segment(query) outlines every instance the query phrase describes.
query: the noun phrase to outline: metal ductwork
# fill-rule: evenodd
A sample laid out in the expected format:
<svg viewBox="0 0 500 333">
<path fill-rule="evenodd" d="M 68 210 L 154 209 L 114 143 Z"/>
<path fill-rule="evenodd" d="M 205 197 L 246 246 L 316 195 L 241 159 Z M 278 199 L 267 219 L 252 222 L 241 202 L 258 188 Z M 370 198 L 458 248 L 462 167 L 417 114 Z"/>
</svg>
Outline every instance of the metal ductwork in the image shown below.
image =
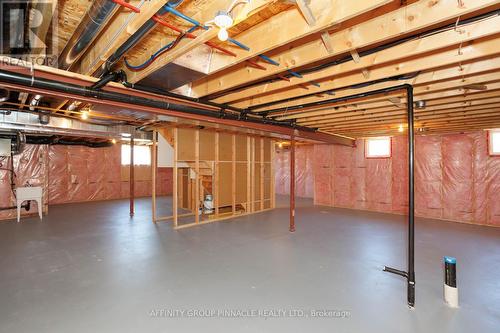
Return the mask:
<svg viewBox="0 0 500 333">
<path fill-rule="evenodd" d="M 0 88 L 0 104 L 8 100 L 10 96 L 10 91 L 6 89 L 2 88 Z"/>
<path fill-rule="evenodd" d="M 58 58 L 58 67 L 65 70 L 69 69 L 74 65 L 87 49 L 98 35 L 101 30 L 119 7 L 114 1 L 108 0 L 94 0 L 86 14 L 72 36 L 69 40 Z"/>
<path fill-rule="evenodd" d="M 10 83 L 27 87 L 46 89 L 55 92 L 68 93 L 83 97 L 89 97 L 104 100 L 130 104 L 130 105 L 148 107 L 184 113 L 185 114 L 215 118 L 221 118 L 232 120 L 279 126 L 299 130 L 306 132 L 316 132 L 313 129 L 297 125 L 289 121 L 281 121 L 269 119 L 244 113 L 236 114 L 222 110 L 219 112 L 214 112 L 213 110 L 196 107 L 159 100 L 102 90 L 94 89 L 90 87 L 67 83 L 58 82 L 58 81 L 41 78 L 34 78 L 30 76 L 3 70 L 0 70 L 0 82 Z"/>
<path fill-rule="evenodd" d="M 73 119 L 61 117 L 50 117 L 46 125 L 41 123 L 38 114 L 26 112 L 12 111 L 10 114 L 0 115 L 0 133 L 16 133 L 21 132 L 32 135 L 52 135 L 71 136 L 110 139 L 114 138 L 117 139 L 124 137 L 123 132 L 128 138 L 130 133 L 134 133 L 134 139 L 151 140 L 151 133 L 143 132 L 136 132 L 134 126 L 117 124 L 115 125 L 110 125 L 109 122 L 103 121 L 98 124 L 89 123 Z"/>
</svg>

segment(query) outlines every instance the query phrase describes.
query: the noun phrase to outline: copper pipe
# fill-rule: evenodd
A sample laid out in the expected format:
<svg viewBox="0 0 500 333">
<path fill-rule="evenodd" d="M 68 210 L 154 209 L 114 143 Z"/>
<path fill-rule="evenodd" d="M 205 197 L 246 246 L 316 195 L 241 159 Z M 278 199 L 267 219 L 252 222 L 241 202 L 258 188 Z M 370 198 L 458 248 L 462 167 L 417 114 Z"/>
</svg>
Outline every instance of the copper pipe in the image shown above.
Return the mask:
<svg viewBox="0 0 500 333">
<path fill-rule="evenodd" d="M 291 136 L 290 155 L 290 213 L 289 232 L 295 232 L 295 140 L 294 136 Z"/>
<path fill-rule="evenodd" d="M 130 142 L 130 168 L 129 170 L 130 174 L 129 178 L 130 186 L 130 217 L 134 216 L 134 196 L 135 198 L 134 189 L 134 184 L 135 180 L 134 173 L 134 139 L 132 135 Z"/>
</svg>

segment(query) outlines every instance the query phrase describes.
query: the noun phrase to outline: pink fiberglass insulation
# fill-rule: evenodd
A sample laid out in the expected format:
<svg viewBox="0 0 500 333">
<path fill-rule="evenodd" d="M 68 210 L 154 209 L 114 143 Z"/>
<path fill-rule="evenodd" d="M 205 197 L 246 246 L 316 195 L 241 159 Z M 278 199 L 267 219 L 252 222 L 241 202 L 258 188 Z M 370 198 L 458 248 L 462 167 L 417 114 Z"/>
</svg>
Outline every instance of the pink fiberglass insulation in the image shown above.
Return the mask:
<svg viewBox="0 0 500 333">
<path fill-rule="evenodd" d="M 289 179 L 289 154 L 284 151 L 277 151 L 275 155 L 275 190 L 276 194 L 288 194 L 289 190 L 286 186 L 288 182 L 287 179 Z"/>
<path fill-rule="evenodd" d="M 306 150 L 306 155 L 305 157 L 306 163 L 305 167 L 306 169 L 305 173 L 307 178 L 305 184 L 305 197 L 312 198 L 314 197 L 314 180 L 313 165 L 313 161 L 314 147 L 312 146 L 305 146 L 302 148 Z"/>
<path fill-rule="evenodd" d="M 417 215 L 421 216 L 438 218 L 442 218 L 442 186 L 443 182 L 442 175 L 442 153 L 441 148 L 442 136 L 421 136 L 416 139 L 415 152 L 415 211 Z"/>
<path fill-rule="evenodd" d="M 443 195 L 442 199 L 443 205 L 443 213 L 442 218 L 452 220 L 472 222 L 474 218 L 472 196 L 473 198 L 473 138 L 469 136 L 457 134 L 444 136 L 442 140 L 443 188 Z"/>
<path fill-rule="evenodd" d="M 44 204 L 43 210 L 46 211 L 46 207 L 48 200 L 46 189 L 47 187 L 47 176 L 48 172 L 47 163 L 47 146 L 33 145 L 25 145 L 24 149 L 22 153 L 14 156 L 14 164 L 13 169 L 15 173 L 14 181 L 15 187 L 32 186 L 39 186 L 43 188 L 44 195 L 42 199 Z M 11 157 L 2 160 L 1 164 L 0 177 L 1 181 L 0 186 L 0 207 L 11 207 L 16 205 L 15 196 L 11 189 L 10 181 Z M 13 218 L 17 215 L 15 210 L 4 210 L 0 212 L 0 218 Z M 36 203 L 33 203 L 27 213 L 23 207 L 22 214 L 32 214 L 37 212 Z"/>
<path fill-rule="evenodd" d="M 474 178 L 473 187 L 473 196 L 472 194 L 473 202 L 473 212 L 474 216 L 472 218 L 473 221 L 479 221 L 482 223 L 486 223 L 487 219 L 488 195 L 488 189 L 487 184 L 489 183 L 488 176 L 488 147 L 487 140 L 485 140 L 486 133 L 482 132 L 472 134 L 471 136 L 474 141 L 473 147 L 474 147 L 472 155 L 473 161 Z"/>
<path fill-rule="evenodd" d="M 296 197 L 307 197 L 312 198 L 314 194 L 314 175 L 312 171 L 313 165 L 312 161 L 313 151 L 313 146 L 296 146 L 295 167 L 295 181 Z M 288 195 L 290 190 L 290 152 L 287 150 L 277 150 L 275 156 L 274 164 L 275 166 L 275 190 L 276 194 L 284 195 Z"/>
<path fill-rule="evenodd" d="M 43 186 L 45 204 L 59 204 L 73 202 L 107 200 L 125 198 L 129 197 L 129 181 L 122 181 L 122 167 L 128 170 L 128 166 L 121 166 L 121 145 L 115 145 L 105 148 L 91 148 L 83 146 L 43 145 L 26 145 L 24 151 L 14 157 L 14 169 L 17 175 L 16 186 L 24 186 L 28 184 L 35 186 Z M 3 169 L 10 167 L 10 157 L 1 161 L 0 174 L 0 207 L 9 207 L 15 205 L 14 198 L 10 187 L 9 172 Z M 168 195 L 172 193 L 172 168 L 159 168 L 157 180 L 157 195 Z M 138 197 L 151 195 L 151 180 L 136 180 L 135 185 L 135 196 Z M 0 211 L 0 219 L 15 217 L 15 210 Z M 36 204 L 32 204 L 30 213 L 36 213 Z"/>
<path fill-rule="evenodd" d="M 356 149 L 354 149 L 353 158 L 354 158 L 353 165 L 353 170 L 351 182 L 352 186 L 351 197 L 351 207 L 359 209 L 367 209 L 366 182 L 366 178 L 367 160 L 365 159 L 364 148 L 364 140 L 356 140 Z"/>
<path fill-rule="evenodd" d="M 417 136 L 415 152 L 415 193 L 416 215 L 421 217 L 436 218 L 470 223 L 500 226 L 500 157 L 488 155 L 487 133 L 483 131 L 473 133 L 425 136 Z M 329 145 L 314 145 L 309 154 L 299 155 L 306 158 L 306 175 L 301 175 L 307 182 L 309 169 L 313 172 L 314 180 L 313 184 L 314 204 L 325 205 L 403 214 L 408 211 L 408 149 L 406 135 L 392 138 L 392 158 L 369 159 L 364 156 L 364 140 L 357 140 L 355 148 Z M 276 174 L 282 174 L 281 164 L 276 163 Z"/>
<path fill-rule="evenodd" d="M 399 213 L 406 213 L 408 209 L 408 174 L 409 170 L 408 165 L 408 153 L 407 136 L 398 136 L 392 138 L 392 211 Z"/>
<path fill-rule="evenodd" d="M 392 167 L 391 158 L 382 158 L 380 159 L 368 159 L 365 178 L 366 180 L 366 185 L 367 205 L 368 209 L 383 212 L 392 210 L 392 180 L 391 169 Z"/>
<path fill-rule="evenodd" d="M 295 191 L 296 191 L 295 195 L 299 197 L 305 197 L 306 171 L 306 150 L 300 147 L 296 147 L 295 166 Z"/>
<path fill-rule="evenodd" d="M 89 154 L 87 147 L 77 146 L 68 149 L 68 156 L 67 160 L 68 164 L 69 179 L 68 190 L 68 199 L 72 202 L 90 201 L 89 185 L 88 187 L 89 178 L 88 180 L 89 175 L 87 165 Z"/>
<path fill-rule="evenodd" d="M 332 146 L 326 145 L 314 145 L 314 165 L 313 169 L 314 175 L 314 204 L 321 205 L 332 205 L 331 184 L 331 176 L 332 172 L 331 167 L 332 161 Z"/>
<path fill-rule="evenodd" d="M 353 169 L 353 161 L 354 151 L 352 148 L 344 146 L 337 145 L 333 147 L 333 155 L 332 159 L 333 163 L 333 180 L 331 184 L 333 196 L 333 203 L 335 206 L 346 207 L 350 207 L 352 202 L 351 195 L 351 188 Z"/>
<path fill-rule="evenodd" d="M 157 195 L 163 196 L 164 195 L 172 194 L 173 184 L 173 172 L 172 168 L 160 167 L 162 168 L 158 168 L 157 179 L 156 187 Z"/>
</svg>

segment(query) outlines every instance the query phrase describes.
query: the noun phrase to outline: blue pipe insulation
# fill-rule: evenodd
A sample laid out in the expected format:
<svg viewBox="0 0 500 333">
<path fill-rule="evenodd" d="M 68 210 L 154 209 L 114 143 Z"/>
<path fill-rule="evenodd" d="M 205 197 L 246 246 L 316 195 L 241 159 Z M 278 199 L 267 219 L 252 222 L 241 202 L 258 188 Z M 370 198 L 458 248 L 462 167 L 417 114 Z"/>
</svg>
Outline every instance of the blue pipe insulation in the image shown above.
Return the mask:
<svg viewBox="0 0 500 333">
<path fill-rule="evenodd" d="M 238 41 L 231 38 L 228 38 L 228 41 L 247 51 L 250 51 L 250 48 L 247 46 Z"/>
<path fill-rule="evenodd" d="M 267 62 L 273 65 L 277 66 L 281 65 L 280 64 L 269 57 L 263 54 L 259 54 L 261 55 L 257 55 L 261 58 Z"/>
<path fill-rule="evenodd" d="M 208 27 L 203 25 L 199 22 L 196 20 L 192 18 L 187 16 L 173 8 L 171 5 L 168 4 L 164 6 L 164 9 L 168 12 L 179 17 L 180 18 L 191 23 L 196 26 L 198 26 L 204 29 L 204 30 L 208 30 Z"/>
<path fill-rule="evenodd" d="M 296 72 L 289 70 L 287 70 L 291 75 L 296 77 L 298 78 L 302 78 L 304 77 L 300 74 Z"/>
</svg>

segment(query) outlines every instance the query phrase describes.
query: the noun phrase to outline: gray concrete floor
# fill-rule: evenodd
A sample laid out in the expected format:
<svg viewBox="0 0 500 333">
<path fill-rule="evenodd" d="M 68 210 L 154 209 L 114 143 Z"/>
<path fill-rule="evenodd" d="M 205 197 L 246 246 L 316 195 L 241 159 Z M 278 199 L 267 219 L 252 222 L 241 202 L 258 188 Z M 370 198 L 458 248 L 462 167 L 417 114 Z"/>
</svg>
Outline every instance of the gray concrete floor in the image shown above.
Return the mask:
<svg viewBox="0 0 500 333">
<path fill-rule="evenodd" d="M 404 217 L 391 215 L 312 206 L 309 200 L 299 200 L 296 233 L 287 232 L 288 210 L 284 208 L 180 231 L 173 231 L 168 223 L 153 225 L 150 221 L 150 202 L 146 198 L 137 201 L 137 215 L 129 219 L 127 200 L 54 206 L 42 222 L 35 218 L 25 218 L 19 225 L 13 221 L 0 223 L 0 332 L 385 332 L 500 332 L 500 229 L 421 219 L 417 221 L 416 244 L 417 304 L 412 311 L 406 306 L 405 281 L 400 277 L 382 272 L 383 265 L 405 268 L 406 242 Z M 442 300 L 442 258 L 445 254 L 457 257 L 461 308 L 453 310 L 445 306 Z M 213 314 L 209 310 L 248 310 L 253 317 L 228 317 L 193 318 L 191 312 L 173 318 L 157 310 L 203 310 L 205 316 Z M 348 311 L 349 315 L 343 318 L 318 318 L 304 316 L 321 309 Z M 296 317 L 265 317 L 269 314 L 258 310 L 295 310 Z"/>
</svg>

